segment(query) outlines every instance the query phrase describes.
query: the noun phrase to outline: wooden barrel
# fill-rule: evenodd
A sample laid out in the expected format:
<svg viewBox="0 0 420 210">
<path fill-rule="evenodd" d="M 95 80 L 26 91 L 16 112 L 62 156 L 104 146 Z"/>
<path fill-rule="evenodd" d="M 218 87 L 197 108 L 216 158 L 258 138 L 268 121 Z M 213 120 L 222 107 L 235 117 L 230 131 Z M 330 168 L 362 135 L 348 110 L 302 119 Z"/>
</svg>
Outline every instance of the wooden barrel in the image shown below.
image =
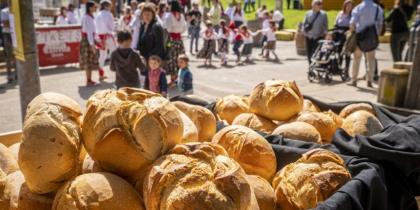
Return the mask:
<svg viewBox="0 0 420 210">
<path fill-rule="evenodd" d="M 398 107 L 403 107 L 406 93 L 409 72 L 405 69 L 396 69 L 392 68 L 390 69 L 386 69 L 381 71 L 380 83 L 379 87 L 378 96 L 378 102 L 386 105 Z"/>
<path fill-rule="evenodd" d="M 299 24 L 299 27 L 295 34 L 295 42 L 296 46 L 297 54 L 302 56 L 306 56 L 306 40 L 304 34 L 300 29 L 301 28 L 301 24 Z"/>
<path fill-rule="evenodd" d="M 393 68 L 398 69 L 405 69 L 409 71 L 411 71 L 413 64 L 412 62 L 395 62 L 393 66 Z"/>
</svg>

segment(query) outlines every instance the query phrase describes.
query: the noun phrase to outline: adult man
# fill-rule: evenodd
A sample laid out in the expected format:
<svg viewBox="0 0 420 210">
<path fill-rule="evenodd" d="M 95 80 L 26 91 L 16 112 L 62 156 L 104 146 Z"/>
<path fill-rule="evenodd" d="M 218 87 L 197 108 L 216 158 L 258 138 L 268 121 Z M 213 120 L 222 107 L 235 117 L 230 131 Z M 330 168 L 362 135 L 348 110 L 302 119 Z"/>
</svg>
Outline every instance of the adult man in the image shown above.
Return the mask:
<svg viewBox="0 0 420 210">
<path fill-rule="evenodd" d="M 2 32 L 2 36 L 4 51 L 5 56 L 6 60 L 7 76 L 8 83 L 12 83 L 13 81 L 17 80 L 17 75 L 16 71 L 12 72 L 12 68 L 14 68 L 15 63 L 15 59 L 13 53 L 13 48 L 11 35 L 10 30 L 10 24 L 14 24 L 9 22 L 9 8 L 8 3 L 5 8 L 0 11 L 1 15 Z"/>
<path fill-rule="evenodd" d="M 363 33 L 366 28 L 369 27 L 374 26 L 376 30 L 376 34 L 379 34 L 383 26 L 383 12 L 382 8 L 375 4 L 373 0 L 365 0 L 354 8 L 352 13 L 352 17 L 350 23 L 350 30 L 359 33 Z M 358 45 L 354 53 L 354 60 L 352 70 L 352 77 L 351 86 L 357 86 L 357 79 L 360 66 L 361 57 L 364 54 L 368 64 L 367 69 L 367 74 L 366 78 L 368 87 L 372 87 L 372 83 L 374 72 L 376 67 L 375 56 L 375 49 L 367 52 L 363 52 Z"/>
<path fill-rule="evenodd" d="M 318 44 L 318 41 L 322 39 L 326 35 L 328 31 L 328 21 L 327 14 L 322 10 L 322 0 L 312 0 L 312 10 L 308 11 L 305 16 L 304 23 L 304 29 L 306 40 L 307 56 L 309 64 L 311 63 L 311 58 Z"/>
<path fill-rule="evenodd" d="M 111 2 L 108 0 L 102 0 L 100 3 L 100 11 L 95 19 L 96 25 L 96 32 L 100 40 L 99 51 L 99 64 L 100 70 L 101 80 L 106 78 L 102 72 L 104 72 L 103 68 L 104 68 L 106 60 L 108 56 L 108 52 L 111 53 L 115 50 L 116 44 L 113 35 L 114 23 L 114 19 L 112 13 L 110 12 L 111 8 Z"/>
</svg>

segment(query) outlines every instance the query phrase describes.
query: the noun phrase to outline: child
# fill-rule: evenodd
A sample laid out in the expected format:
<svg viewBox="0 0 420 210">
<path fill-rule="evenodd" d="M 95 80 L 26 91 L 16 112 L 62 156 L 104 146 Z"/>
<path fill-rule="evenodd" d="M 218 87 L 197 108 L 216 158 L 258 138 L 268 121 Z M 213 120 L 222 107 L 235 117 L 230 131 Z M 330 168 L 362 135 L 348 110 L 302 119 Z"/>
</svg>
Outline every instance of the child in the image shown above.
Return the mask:
<svg viewBox="0 0 420 210">
<path fill-rule="evenodd" d="M 265 30 L 270 28 L 270 23 L 269 25 L 271 18 L 269 12 L 265 11 L 267 12 L 264 12 L 262 25 L 262 30 Z M 267 37 L 263 32 L 262 42 L 261 40 L 261 44 L 263 47 L 267 41 Z M 263 56 L 264 54 L 265 47 L 264 49 L 264 47 L 261 49 L 261 53 L 258 55 Z"/>
<path fill-rule="evenodd" d="M 130 23 L 131 23 L 133 18 L 132 14 L 131 9 L 130 7 L 126 7 L 124 11 L 124 13 L 120 18 L 118 22 L 118 27 L 117 25 L 118 31 L 122 31 L 126 30 L 129 31 L 131 30 Z"/>
<path fill-rule="evenodd" d="M 327 33 L 326 37 L 325 35 L 325 40 L 323 41 L 317 58 L 316 59 L 320 61 L 323 61 L 328 60 L 328 56 L 329 57 L 334 46 L 333 36 L 332 33 Z"/>
<path fill-rule="evenodd" d="M 146 67 L 142 58 L 139 53 L 135 51 L 131 48 L 132 38 L 130 32 L 126 31 L 118 31 L 117 36 L 118 48 L 111 53 L 111 57 L 110 70 L 116 72 L 116 78 L 115 85 L 117 89 L 124 87 L 140 87 L 140 82 L 138 70 L 142 72 L 146 71 Z"/>
<path fill-rule="evenodd" d="M 148 90 L 150 90 L 156 93 L 160 93 L 163 97 L 167 97 L 167 85 L 166 72 L 162 69 L 161 68 L 162 61 L 160 57 L 155 55 L 151 55 L 153 56 L 150 56 L 148 61 L 149 67 L 149 69 L 145 76 L 145 83 L 144 88 Z"/>
<path fill-rule="evenodd" d="M 270 51 L 274 56 L 275 60 L 278 60 L 278 57 L 276 53 L 275 54 L 276 44 L 276 40 L 277 42 L 275 31 L 276 33 L 276 22 L 274 21 L 270 21 L 269 24 L 269 28 L 262 30 L 262 33 L 267 37 L 267 41 L 263 48 L 266 52 L 265 56 L 263 56 L 267 59 L 270 59 Z"/>
<path fill-rule="evenodd" d="M 201 27 L 201 21 L 202 15 L 199 9 L 199 5 L 197 2 L 193 2 L 193 9 L 188 13 L 189 21 L 189 25 L 190 23 L 189 29 L 191 37 L 190 48 L 190 52 L 193 56 L 193 48 L 195 42 L 195 51 L 197 54 L 198 50 L 198 43 L 200 35 Z"/>
<path fill-rule="evenodd" d="M 100 7 L 100 11 L 95 18 L 96 28 L 96 33 L 100 40 L 100 44 L 98 45 L 99 51 L 99 67 L 100 67 L 99 71 L 102 76 L 100 77 L 100 81 L 102 81 L 106 78 L 104 69 L 108 55 L 108 53 L 112 53 L 116 48 L 114 39 L 113 35 L 114 25 L 114 18 L 111 12 L 111 1 L 107 0 L 101 0 Z"/>
<path fill-rule="evenodd" d="M 241 54 L 239 49 L 243 43 L 243 39 L 240 33 L 236 28 L 233 22 L 231 22 L 229 26 L 229 27 L 231 31 L 232 40 L 233 44 L 233 51 L 234 53 L 237 57 L 236 63 L 238 63 L 240 62 Z"/>
<path fill-rule="evenodd" d="M 178 57 L 178 65 L 179 69 L 177 86 L 179 91 L 180 91 L 184 94 L 191 94 L 193 89 L 193 76 L 189 69 L 189 58 L 186 56 L 188 55 L 183 54 Z"/>
<path fill-rule="evenodd" d="M 244 45 L 242 51 L 242 56 L 245 56 L 245 62 L 251 62 L 251 59 L 253 47 L 253 39 L 254 33 L 251 32 L 246 25 L 242 25 L 240 28 L 240 34 L 242 37 Z"/>
<path fill-rule="evenodd" d="M 202 48 L 196 57 L 201 58 L 205 58 L 205 66 L 211 66 L 212 64 L 212 55 L 215 53 L 216 49 L 216 37 L 217 39 L 216 33 L 213 28 L 212 22 L 208 21 L 206 23 L 206 29 L 202 30 L 201 33 L 202 38 L 203 36 L 204 43 Z"/>
<path fill-rule="evenodd" d="M 220 28 L 218 36 L 219 40 L 219 53 L 221 60 L 222 66 L 226 66 L 227 64 L 227 57 L 229 45 L 230 30 L 229 29 L 226 25 L 226 21 L 222 20 L 220 22 Z"/>
</svg>

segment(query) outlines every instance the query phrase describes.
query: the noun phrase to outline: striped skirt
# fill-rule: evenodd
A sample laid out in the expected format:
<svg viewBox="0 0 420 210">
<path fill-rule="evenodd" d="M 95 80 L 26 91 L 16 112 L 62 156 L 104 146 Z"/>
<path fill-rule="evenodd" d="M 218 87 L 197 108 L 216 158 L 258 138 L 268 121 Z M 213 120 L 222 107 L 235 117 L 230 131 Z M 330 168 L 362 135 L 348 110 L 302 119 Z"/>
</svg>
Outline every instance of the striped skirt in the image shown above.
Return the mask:
<svg viewBox="0 0 420 210">
<path fill-rule="evenodd" d="M 99 68 L 98 55 L 99 53 L 98 52 L 94 52 L 92 48 L 87 39 L 86 37 L 82 38 L 80 45 L 80 49 L 79 66 L 81 70 L 98 70 Z"/>
<path fill-rule="evenodd" d="M 170 42 L 169 55 L 169 59 L 166 66 L 166 70 L 167 74 L 169 74 L 174 77 L 176 77 L 178 73 L 177 60 L 179 55 L 184 54 L 185 54 L 185 49 L 182 40 L 171 40 Z"/>
</svg>

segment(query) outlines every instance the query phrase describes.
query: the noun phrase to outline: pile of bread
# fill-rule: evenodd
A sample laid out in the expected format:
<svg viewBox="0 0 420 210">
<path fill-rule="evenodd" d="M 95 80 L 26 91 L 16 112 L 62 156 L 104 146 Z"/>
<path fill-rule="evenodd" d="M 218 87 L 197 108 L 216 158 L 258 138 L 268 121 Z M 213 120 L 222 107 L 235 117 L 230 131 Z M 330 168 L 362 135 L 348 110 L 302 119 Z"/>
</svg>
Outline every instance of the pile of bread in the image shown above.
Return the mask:
<svg viewBox="0 0 420 210">
<path fill-rule="evenodd" d="M 217 100 L 214 113 L 203 107 L 180 102 L 171 102 L 157 94 L 141 89 L 126 88 L 100 91 L 89 98 L 84 114 L 76 102 L 64 95 L 53 93 L 44 93 L 35 98 L 28 106 L 23 128 L 22 141 L 7 148 L 0 144 L 0 209 L 26 210 L 63 209 L 125 209 L 129 210 L 200 209 L 247 210 L 304 209 L 316 207 L 317 203 L 325 200 L 349 180 L 351 176 L 340 157 L 332 152 L 321 149 L 310 150 L 299 159 L 278 171 L 276 156 L 271 146 L 257 131 L 282 135 L 287 138 L 324 143 L 330 142 L 335 130 L 341 127 L 351 135 L 372 135 L 382 128 L 370 105 L 362 104 L 348 106 L 338 115 L 331 111 L 321 112 L 314 104 L 304 99 L 295 83 L 273 80 L 257 85 L 249 97 L 229 96 Z M 223 120 L 227 126 L 216 132 L 216 120 Z"/>
</svg>

